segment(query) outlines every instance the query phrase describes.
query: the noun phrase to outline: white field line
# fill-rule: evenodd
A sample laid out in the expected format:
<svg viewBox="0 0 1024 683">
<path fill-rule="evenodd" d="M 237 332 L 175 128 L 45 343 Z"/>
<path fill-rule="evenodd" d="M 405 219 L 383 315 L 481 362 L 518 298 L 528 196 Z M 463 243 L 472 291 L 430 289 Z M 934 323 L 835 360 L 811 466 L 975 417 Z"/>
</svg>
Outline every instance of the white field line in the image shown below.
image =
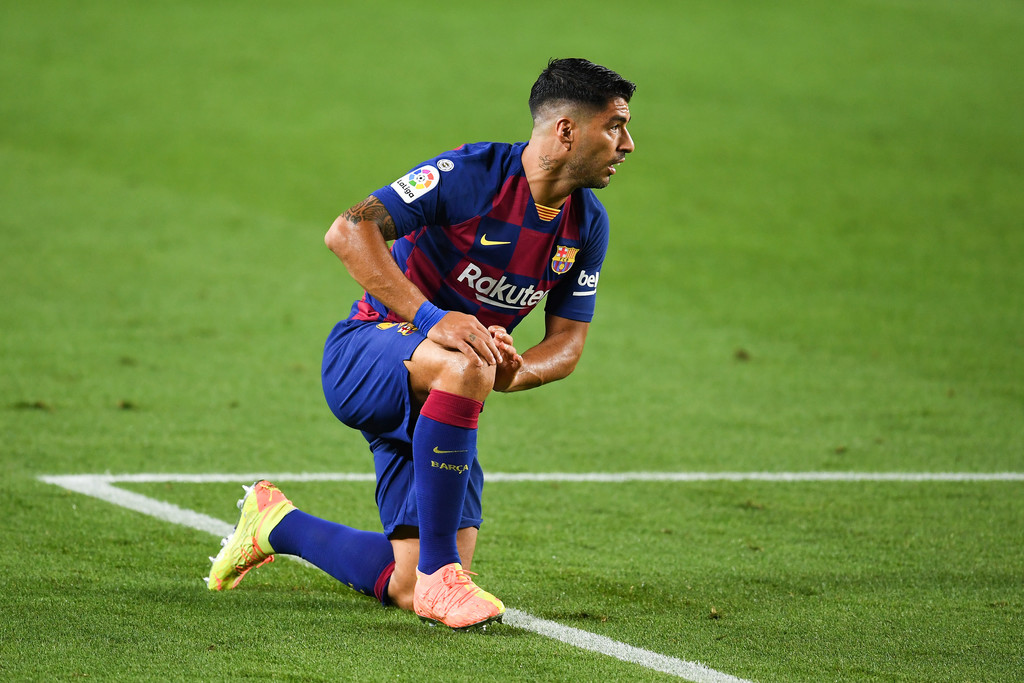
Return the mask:
<svg viewBox="0 0 1024 683">
<path fill-rule="evenodd" d="M 169 522 L 208 532 L 219 537 L 225 537 L 233 531 L 233 525 L 216 518 L 113 486 L 112 482 L 118 480 L 107 475 L 65 475 L 38 477 L 43 481 L 75 492 L 94 497 L 107 502 Z"/>
<path fill-rule="evenodd" d="M 1024 481 L 1024 472 L 864 472 L 821 471 L 817 472 L 634 472 L 612 473 L 486 473 L 486 482 L 586 482 L 603 483 L 652 482 L 727 482 L 754 481 L 777 482 L 942 482 Z M 44 475 L 41 480 L 69 488 L 79 479 L 87 480 L 90 486 L 96 483 L 213 483 L 252 482 L 263 478 L 273 481 L 306 482 L 374 482 L 376 477 L 371 473 L 227 473 L 197 474 L 175 473 L 142 473 L 136 474 Z"/>
<path fill-rule="evenodd" d="M 535 617 L 529 614 L 508 608 L 503 621 L 513 626 L 525 629 L 582 649 L 614 657 L 623 661 L 635 663 L 650 669 L 664 673 L 671 674 L 696 683 L 752 683 L 707 667 L 700 663 L 681 660 L 625 644 L 603 636 Z"/>
<path fill-rule="evenodd" d="M 277 475 L 255 474 L 180 474 L 64 475 L 40 476 L 40 480 L 166 521 L 203 531 L 222 538 L 232 532 L 233 526 L 219 519 L 116 487 L 114 483 L 210 483 L 251 482 L 261 478 L 294 482 L 337 481 L 366 482 L 374 481 L 374 475 L 358 473 L 317 473 L 295 474 L 282 473 Z M 614 483 L 638 481 L 689 482 L 713 481 L 838 482 L 870 481 L 923 482 L 1024 481 L 1024 473 L 856 473 L 852 472 L 748 473 L 730 472 L 702 473 L 637 472 L 633 473 L 493 473 L 487 476 L 489 482 L 604 482 Z M 742 679 L 709 668 L 699 663 L 681 660 L 632 646 L 595 634 L 538 618 L 510 608 L 506 614 L 505 622 L 576 647 L 610 656 L 654 670 L 678 676 L 694 683 L 751 683 Z"/>
</svg>

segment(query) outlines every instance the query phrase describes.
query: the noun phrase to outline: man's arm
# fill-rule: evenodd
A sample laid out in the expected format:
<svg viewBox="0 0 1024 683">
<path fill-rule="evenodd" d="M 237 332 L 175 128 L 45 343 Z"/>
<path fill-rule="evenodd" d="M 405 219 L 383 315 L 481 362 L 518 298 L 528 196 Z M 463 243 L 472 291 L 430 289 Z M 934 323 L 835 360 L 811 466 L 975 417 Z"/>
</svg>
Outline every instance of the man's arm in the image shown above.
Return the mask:
<svg viewBox="0 0 1024 683">
<path fill-rule="evenodd" d="M 395 239 L 397 235 L 395 223 L 381 202 L 371 195 L 337 218 L 325 236 L 325 243 L 342 262 L 356 282 L 404 319 L 411 320 L 419 306 L 425 301 L 424 295 L 405 277 L 391 256 L 386 242 Z"/>
<path fill-rule="evenodd" d="M 574 370 L 581 356 L 589 327 L 589 323 L 572 320 L 548 314 L 545 320 L 545 335 L 542 341 L 522 354 L 520 367 L 510 372 L 508 368 L 510 355 L 507 351 L 503 354 L 506 362 L 499 364 L 495 390 L 506 392 L 519 391 L 532 388 L 564 378 Z"/>
<path fill-rule="evenodd" d="M 412 321 L 426 297 L 404 274 L 391 256 L 386 242 L 398 237 L 395 223 L 385 207 L 377 198 L 372 195 L 338 217 L 325 235 L 325 243 L 342 262 L 350 274 L 365 290 L 404 320 Z M 499 354 L 497 347 L 487 330 L 474 316 L 449 311 L 428 333 L 428 338 L 442 346 L 462 352 L 481 365 L 495 365 Z"/>
</svg>

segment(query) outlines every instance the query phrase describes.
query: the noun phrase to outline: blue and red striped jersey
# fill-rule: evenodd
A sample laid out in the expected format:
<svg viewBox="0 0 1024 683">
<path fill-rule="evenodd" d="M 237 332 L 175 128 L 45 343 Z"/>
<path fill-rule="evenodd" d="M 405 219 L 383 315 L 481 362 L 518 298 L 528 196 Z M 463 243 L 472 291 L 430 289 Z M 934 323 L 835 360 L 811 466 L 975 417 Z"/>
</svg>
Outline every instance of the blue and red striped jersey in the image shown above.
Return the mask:
<svg viewBox="0 0 1024 683">
<path fill-rule="evenodd" d="M 394 182 L 372 193 L 389 211 L 399 234 L 390 251 L 401 269 L 436 307 L 475 315 L 485 325 L 501 325 L 510 331 L 546 297 L 545 312 L 586 323 L 593 318 L 597 286 L 609 239 L 608 214 L 590 189 L 579 189 L 571 195 L 557 212 L 534 203 L 520 158 L 527 143 L 481 143 L 467 144 L 422 163 Z M 351 319 L 403 321 L 367 292 L 352 308 Z"/>
</svg>

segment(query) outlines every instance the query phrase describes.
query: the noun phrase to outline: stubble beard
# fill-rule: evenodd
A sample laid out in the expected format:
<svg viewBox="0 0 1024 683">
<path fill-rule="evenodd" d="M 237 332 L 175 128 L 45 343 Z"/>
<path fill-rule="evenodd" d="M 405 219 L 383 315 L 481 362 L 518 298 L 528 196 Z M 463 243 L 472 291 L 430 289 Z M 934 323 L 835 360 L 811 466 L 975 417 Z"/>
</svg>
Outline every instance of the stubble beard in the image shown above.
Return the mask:
<svg viewBox="0 0 1024 683">
<path fill-rule="evenodd" d="M 608 186 L 610 182 L 610 176 L 604 174 L 607 166 L 603 165 L 598 169 L 594 169 L 586 165 L 582 160 L 580 155 L 569 159 L 566 163 L 566 172 L 575 187 L 580 188 L 602 189 Z"/>
</svg>

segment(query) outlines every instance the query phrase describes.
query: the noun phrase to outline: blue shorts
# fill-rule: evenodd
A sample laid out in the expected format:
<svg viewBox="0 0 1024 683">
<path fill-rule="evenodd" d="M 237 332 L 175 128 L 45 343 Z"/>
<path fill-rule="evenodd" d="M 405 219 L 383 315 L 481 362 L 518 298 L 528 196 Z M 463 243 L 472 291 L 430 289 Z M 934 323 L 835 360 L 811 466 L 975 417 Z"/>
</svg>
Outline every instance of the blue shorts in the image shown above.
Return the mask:
<svg viewBox="0 0 1024 683">
<path fill-rule="evenodd" d="M 323 390 L 329 407 L 338 419 L 349 427 L 380 437 L 410 443 L 415 419 L 407 369 L 404 363 L 426 337 L 408 323 L 379 323 L 345 319 L 333 328 L 325 345 L 322 369 Z"/>
<path fill-rule="evenodd" d="M 376 498 L 385 535 L 391 536 L 397 526 L 419 526 L 415 498 L 415 482 L 411 443 L 419 406 L 414 406 L 405 362 L 426 338 L 409 323 L 383 323 L 344 319 L 333 328 L 325 345 L 322 369 L 323 390 L 330 409 L 341 422 L 362 432 L 373 454 L 377 481 Z M 483 471 L 476 458 L 471 469 L 460 528 L 479 527 L 481 523 Z"/>
<path fill-rule="evenodd" d="M 377 480 L 376 499 L 385 536 L 390 537 L 397 526 L 419 527 L 415 493 L 415 480 L 411 444 L 373 437 L 365 433 L 373 453 Z M 484 474 L 477 457 L 471 466 L 468 485 L 459 528 L 478 527 L 482 524 L 482 493 Z"/>
</svg>

